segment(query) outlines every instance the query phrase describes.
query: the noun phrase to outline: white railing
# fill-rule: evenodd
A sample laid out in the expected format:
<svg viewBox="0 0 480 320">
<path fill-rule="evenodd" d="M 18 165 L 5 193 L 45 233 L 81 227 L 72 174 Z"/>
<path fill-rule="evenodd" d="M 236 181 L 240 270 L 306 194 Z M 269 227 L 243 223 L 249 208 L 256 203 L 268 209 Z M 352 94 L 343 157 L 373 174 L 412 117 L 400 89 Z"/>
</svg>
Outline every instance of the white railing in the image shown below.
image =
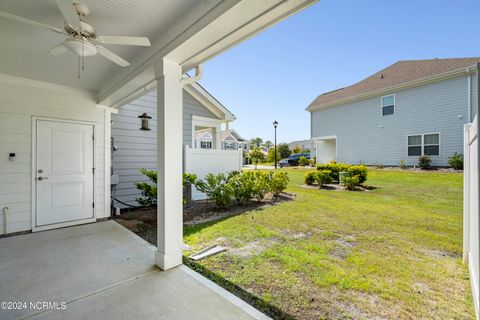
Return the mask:
<svg viewBox="0 0 480 320">
<path fill-rule="evenodd" d="M 477 115 L 472 124 L 465 124 L 464 135 L 464 239 L 463 256 L 464 262 L 468 264 L 477 319 L 479 319 L 479 310 L 480 306 L 479 299 L 480 280 L 479 273 L 479 265 L 480 261 L 479 248 L 480 237 L 479 226 L 479 182 L 480 178 L 479 173 L 479 152 L 478 139 L 479 115 Z"/>
<path fill-rule="evenodd" d="M 200 179 L 205 177 L 206 174 L 211 173 L 227 173 L 235 170 L 240 171 L 242 168 L 242 150 L 230 150 L 208 149 L 197 149 L 186 146 L 184 154 L 185 159 L 184 164 L 184 172 L 193 173 L 197 175 Z M 194 188 L 192 189 L 192 197 L 194 200 L 205 199 L 205 195 Z"/>
</svg>

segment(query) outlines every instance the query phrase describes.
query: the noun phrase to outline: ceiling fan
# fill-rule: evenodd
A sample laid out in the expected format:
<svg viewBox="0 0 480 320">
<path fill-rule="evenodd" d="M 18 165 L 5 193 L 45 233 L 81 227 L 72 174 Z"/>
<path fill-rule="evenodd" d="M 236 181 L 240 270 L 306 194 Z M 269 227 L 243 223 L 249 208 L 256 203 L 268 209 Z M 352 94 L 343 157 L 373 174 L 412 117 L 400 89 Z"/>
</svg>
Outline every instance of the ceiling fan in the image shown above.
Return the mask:
<svg viewBox="0 0 480 320">
<path fill-rule="evenodd" d="M 11 19 L 23 23 L 38 27 L 45 28 L 58 33 L 68 36 L 63 43 L 49 50 L 49 53 L 53 55 L 59 55 L 69 51 L 81 58 L 94 55 L 99 54 L 120 66 L 125 67 L 129 65 L 129 62 L 102 46 L 102 44 L 139 46 L 150 46 L 150 42 L 148 38 L 144 37 L 121 36 L 107 35 L 98 35 L 94 27 L 85 21 L 85 17 L 91 12 L 85 4 L 79 3 L 72 3 L 71 0 L 56 0 L 56 3 L 65 20 L 63 30 L 52 26 L 5 12 L 0 11 L 0 17 Z"/>
</svg>

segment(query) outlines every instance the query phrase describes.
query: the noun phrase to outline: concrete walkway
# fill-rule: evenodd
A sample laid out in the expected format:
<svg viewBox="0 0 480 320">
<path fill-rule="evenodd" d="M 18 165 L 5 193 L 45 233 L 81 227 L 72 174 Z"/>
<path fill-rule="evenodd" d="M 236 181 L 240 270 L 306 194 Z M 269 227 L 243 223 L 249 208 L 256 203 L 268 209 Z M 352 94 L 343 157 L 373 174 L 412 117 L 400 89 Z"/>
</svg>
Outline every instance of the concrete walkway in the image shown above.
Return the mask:
<svg viewBox="0 0 480 320">
<path fill-rule="evenodd" d="M 153 266 L 154 247 L 112 220 L 93 224 L 4 238 L 0 239 L 0 302 L 19 302 L 20 305 L 6 305 L 18 310 L 6 310 L 3 303 L 0 312 L 0 319 L 22 319 L 26 318 L 41 319 L 269 319 L 267 317 L 244 302 L 188 268 L 181 266 L 165 272 Z"/>
</svg>

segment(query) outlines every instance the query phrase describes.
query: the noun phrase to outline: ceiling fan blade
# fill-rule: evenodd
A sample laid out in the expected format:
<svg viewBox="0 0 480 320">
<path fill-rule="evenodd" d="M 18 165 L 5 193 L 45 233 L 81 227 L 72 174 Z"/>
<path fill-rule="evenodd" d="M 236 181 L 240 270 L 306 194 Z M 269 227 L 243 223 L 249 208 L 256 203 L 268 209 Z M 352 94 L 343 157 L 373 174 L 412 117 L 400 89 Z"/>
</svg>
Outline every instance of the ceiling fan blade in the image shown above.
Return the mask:
<svg viewBox="0 0 480 320">
<path fill-rule="evenodd" d="M 80 19 L 77 12 L 73 6 L 71 0 L 56 0 L 56 3 L 64 18 L 70 25 L 80 31 L 81 27 Z"/>
<path fill-rule="evenodd" d="M 120 66 L 125 67 L 130 65 L 130 63 L 122 58 L 111 51 L 100 45 L 97 45 L 96 47 L 99 54 L 112 61 Z"/>
<path fill-rule="evenodd" d="M 121 45 L 143 46 L 149 46 L 151 45 L 150 40 L 146 37 L 121 36 L 103 35 L 102 35 L 98 38 L 100 38 L 101 42 L 106 44 Z"/>
<path fill-rule="evenodd" d="M 2 17 L 16 21 L 38 27 L 49 29 L 55 32 L 63 34 L 67 34 L 64 31 L 55 27 L 48 25 L 32 20 L 18 16 L 11 14 L 6 12 L 0 11 L 0 17 Z"/>
<path fill-rule="evenodd" d="M 68 50 L 64 45 L 63 43 L 49 50 L 48 53 L 52 55 L 58 55 L 62 54 Z"/>
</svg>

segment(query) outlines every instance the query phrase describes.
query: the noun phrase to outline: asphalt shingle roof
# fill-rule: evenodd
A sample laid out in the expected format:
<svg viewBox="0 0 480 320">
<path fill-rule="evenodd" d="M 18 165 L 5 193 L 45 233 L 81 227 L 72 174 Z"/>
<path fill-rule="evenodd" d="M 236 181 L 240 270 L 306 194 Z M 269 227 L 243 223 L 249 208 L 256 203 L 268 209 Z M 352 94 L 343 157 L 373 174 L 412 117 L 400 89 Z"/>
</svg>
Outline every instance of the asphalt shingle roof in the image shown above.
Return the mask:
<svg viewBox="0 0 480 320">
<path fill-rule="evenodd" d="M 314 108 L 332 104 L 336 101 L 361 95 L 383 89 L 434 76 L 458 69 L 473 66 L 480 62 L 480 57 L 474 57 L 472 58 L 460 58 L 442 59 L 420 60 L 413 60 L 399 61 L 386 68 L 359 82 L 350 86 L 325 93 L 320 95 L 310 104 L 308 108 Z"/>
</svg>

